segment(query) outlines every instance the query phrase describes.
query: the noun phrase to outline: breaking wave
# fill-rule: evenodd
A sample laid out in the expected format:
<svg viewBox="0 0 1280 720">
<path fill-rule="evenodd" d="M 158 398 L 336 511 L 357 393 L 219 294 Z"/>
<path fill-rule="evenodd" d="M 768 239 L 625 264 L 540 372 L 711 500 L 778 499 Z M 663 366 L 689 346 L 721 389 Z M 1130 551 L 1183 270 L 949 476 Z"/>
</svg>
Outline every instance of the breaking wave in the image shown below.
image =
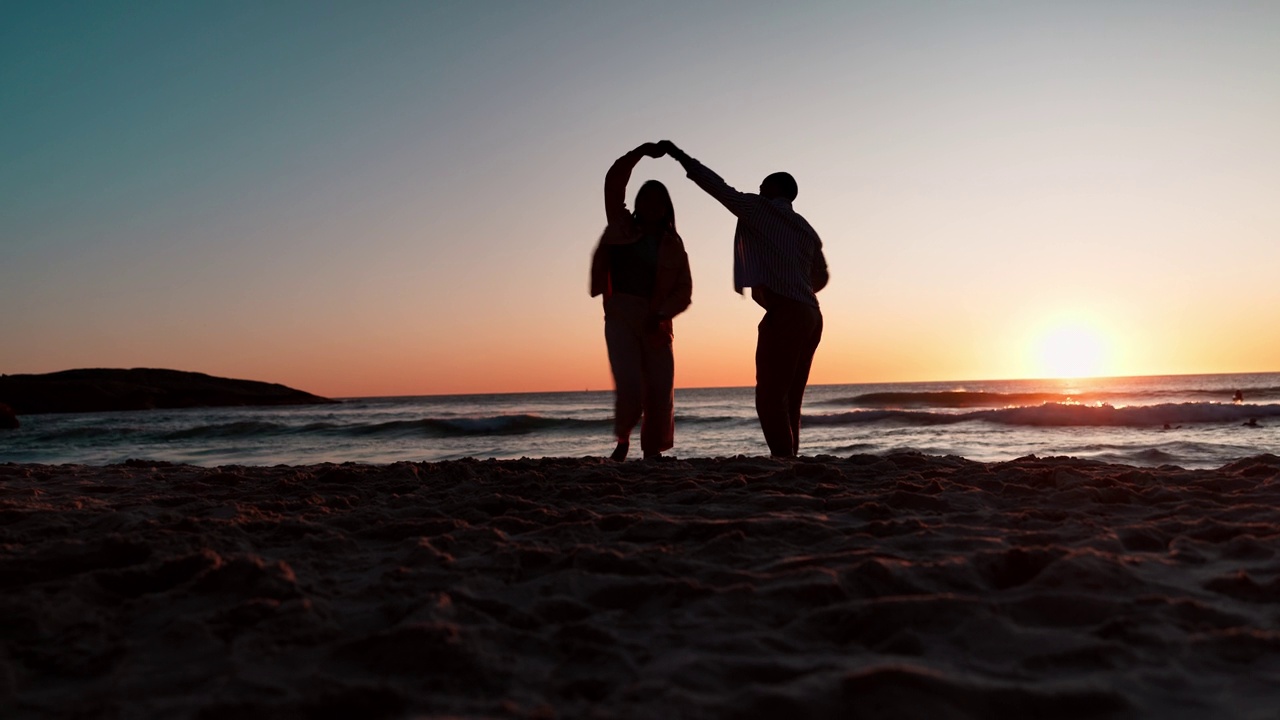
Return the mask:
<svg viewBox="0 0 1280 720">
<path fill-rule="evenodd" d="M 1215 423 L 1238 422 L 1280 417 L 1280 405 L 1233 405 L 1217 403 L 1186 403 L 1120 407 L 1046 403 L 1036 407 L 1017 407 L 975 411 L 964 413 L 940 413 L 906 410 L 864 410 L 824 415 L 804 416 L 805 423 L 811 425 L 847 425 L 880 422 L 894 422 L 913 425 L 943 425 L 979 421 L 1008 425 L 1049 427 L 1054 426 L 1110 426 L 1143 427 L 1196 423 Z"/>
<path fill-rule="evenodd" d="M 289 429 L 287 425 L 272 422 L 254 421 L 241 421 L 237 422 L 202 425 L 166 433 L 160 436 L 163 440 L 175 440 L 209 438 L 229 438 L 268 435 L 277 433 Z"/>
<path fill-rule="evenodd" d="M 1154 399 L 1169 397 L 1169 391 L 1143 391 L 1127 390 L 1093 391 L 1077 393 L 1049 392 L 1003 392 L 951 390 L 913 392 L 909 391 L 868 393 L 824 400 L 814 404 L 823 406 L 886 409 L 945 408 L 950 409 L 977 408 L 1011 408 L 1049 404 L 1071 404 L 1096 405 L 1116 402 L 1120 397 L 1127 400 L 1126 404 L 1145 404 Z M 1177 395 L 1192 398 L 1214 398 L 1225 404 L 1231 400 L 1235 389 L 1228 388 L 1178 390 Z M 1245 388 L 1245 399 L 1249 401 L 1280 400 L 1280 387 Z"/>
<path fill-rule="evenodd" d="M 596 427 L 607 427 L 612 423 L 611 419 L 582 419 L 547 417 L 528 414 L 511 414 L 471 418 L 426 418 L 418 420 L 394 421 L 360 427 L 352 432 L 364 435 L 413 436 L 423 435 L 440 437 L 526 434 L 541 431 Z"/>
</svg>

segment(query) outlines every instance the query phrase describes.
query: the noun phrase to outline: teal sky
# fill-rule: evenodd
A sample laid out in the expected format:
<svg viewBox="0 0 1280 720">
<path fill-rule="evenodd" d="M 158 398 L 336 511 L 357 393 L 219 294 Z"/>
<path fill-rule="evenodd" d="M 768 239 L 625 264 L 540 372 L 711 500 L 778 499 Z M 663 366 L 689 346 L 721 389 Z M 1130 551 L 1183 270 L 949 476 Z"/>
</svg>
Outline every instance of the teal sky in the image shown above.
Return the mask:
<svg viewBox="0 0 1280 720">
<path fill-rule="evenodd" d="M 417 2 L 4 3 L 0 38 L 0 370 L 11 374 L 101 365 L 170 367 L 281 382 L 332 395 L 608 388 L 599 306 L 585 294 L 587 261 L 603 221 L 599 186 L 611 160 L 642 141 L 670 138 L 745 191 L 771 170 L 788 169 L 801 183 L 796 207 L 823 235 L 834 280 L 822 297 L 828 328 L 815 367 L 815 382 L 989 378 L 1043 374 L 1037 338 L 1077 325 L 1101 340 L 1106 374 L 1280 370 L 1280 44 L 1280 3 L 1142 2 L 695 3 Z M 731 217 L 683 178 L 675 162 L 642 163 L 634 179 L 659 178 L 671 188 L 695 278 L 694 306 L 677 321 L 678 386 L 750 384 L 756 311 L 730 289 Z"/>
</svg>

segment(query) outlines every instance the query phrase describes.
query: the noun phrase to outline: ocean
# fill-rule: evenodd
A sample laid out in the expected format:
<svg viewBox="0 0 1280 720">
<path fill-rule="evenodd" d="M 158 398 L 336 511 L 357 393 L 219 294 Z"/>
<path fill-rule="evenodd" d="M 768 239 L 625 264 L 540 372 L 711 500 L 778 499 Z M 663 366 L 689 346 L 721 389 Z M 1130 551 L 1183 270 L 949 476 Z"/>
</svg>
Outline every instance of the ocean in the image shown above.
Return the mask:
<svg viewBox="0 0 1280 720">
<path fill-rule="evenodd" d="M 1280 454 L 1280 373 L 1161 376 L 1074 380 L 1028 380 L 827 385 L 810 386 L 805 399 L 801 454 L 845 456 L 907 450 L 999 462 L 1028 455 L 1080 457 L 1141 466 L 1175 465 L 1188 468 L 1212 468 L 1240 458 L 1265 453 Z M 136 458 L 207 466 L 418 461 L 501 458 L 607 456 L 612 449 L 612 392 L 575 392 L 402 397 L 352 398 L 335 405 L 255 408 L 214 408 L 23 416 L 21 429 L 0 433 L 0 462 L 105 465 Z M 752 387 L 676 390 L 676 457 L 710 457 L 768 454 L 754 412 Z M 633 457 L 639 456 L 638 429 L 633 438 Z M 1244 402 L 1232 402 L 1238 389 Z"/>
</svg>

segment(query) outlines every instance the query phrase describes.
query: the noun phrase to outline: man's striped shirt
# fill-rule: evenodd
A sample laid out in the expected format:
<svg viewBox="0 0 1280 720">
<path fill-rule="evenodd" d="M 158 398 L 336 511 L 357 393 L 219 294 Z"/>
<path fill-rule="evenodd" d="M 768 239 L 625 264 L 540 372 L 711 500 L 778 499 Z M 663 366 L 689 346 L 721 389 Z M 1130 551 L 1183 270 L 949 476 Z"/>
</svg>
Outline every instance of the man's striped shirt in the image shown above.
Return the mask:
<svg viewBox="0 0 1280 720">
<path fill-rule="evenodd" d="M 764 287 L 783 296 L 815 307 L 819 306 L 813 282 L 815 262 L 826 263 L 821 254 L 821 239 L 804 218 L 793 210 L 791 201 L 784 198 L 767 199 L 757 194 L 743 193 L 731 187 L 713 171 L 690 157 L 686 168 L 688 177 L 738 218 L 734 244 L 734 285 L 737 292 L 742 293 L 744 287 Z"/>
</svg>

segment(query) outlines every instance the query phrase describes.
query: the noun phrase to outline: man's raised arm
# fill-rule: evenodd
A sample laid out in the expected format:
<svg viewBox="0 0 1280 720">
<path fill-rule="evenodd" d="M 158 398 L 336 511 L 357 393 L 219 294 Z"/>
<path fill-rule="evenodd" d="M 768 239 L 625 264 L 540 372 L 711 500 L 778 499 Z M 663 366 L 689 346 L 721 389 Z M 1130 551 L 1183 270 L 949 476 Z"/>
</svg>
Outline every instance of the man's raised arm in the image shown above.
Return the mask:
<svg viewBox="0 0 1280 720">
<path fill-rule="evenodd" d="M 741 217 L 750 211 L 757 196 L 739 191 L 730 186 L 717 174 L 687 154 L 668 140 L 658 142 L 659 149 L 677 160 L 686 171 L 687 177 L 724 206 L 736 216 Z"/>
</svg>

